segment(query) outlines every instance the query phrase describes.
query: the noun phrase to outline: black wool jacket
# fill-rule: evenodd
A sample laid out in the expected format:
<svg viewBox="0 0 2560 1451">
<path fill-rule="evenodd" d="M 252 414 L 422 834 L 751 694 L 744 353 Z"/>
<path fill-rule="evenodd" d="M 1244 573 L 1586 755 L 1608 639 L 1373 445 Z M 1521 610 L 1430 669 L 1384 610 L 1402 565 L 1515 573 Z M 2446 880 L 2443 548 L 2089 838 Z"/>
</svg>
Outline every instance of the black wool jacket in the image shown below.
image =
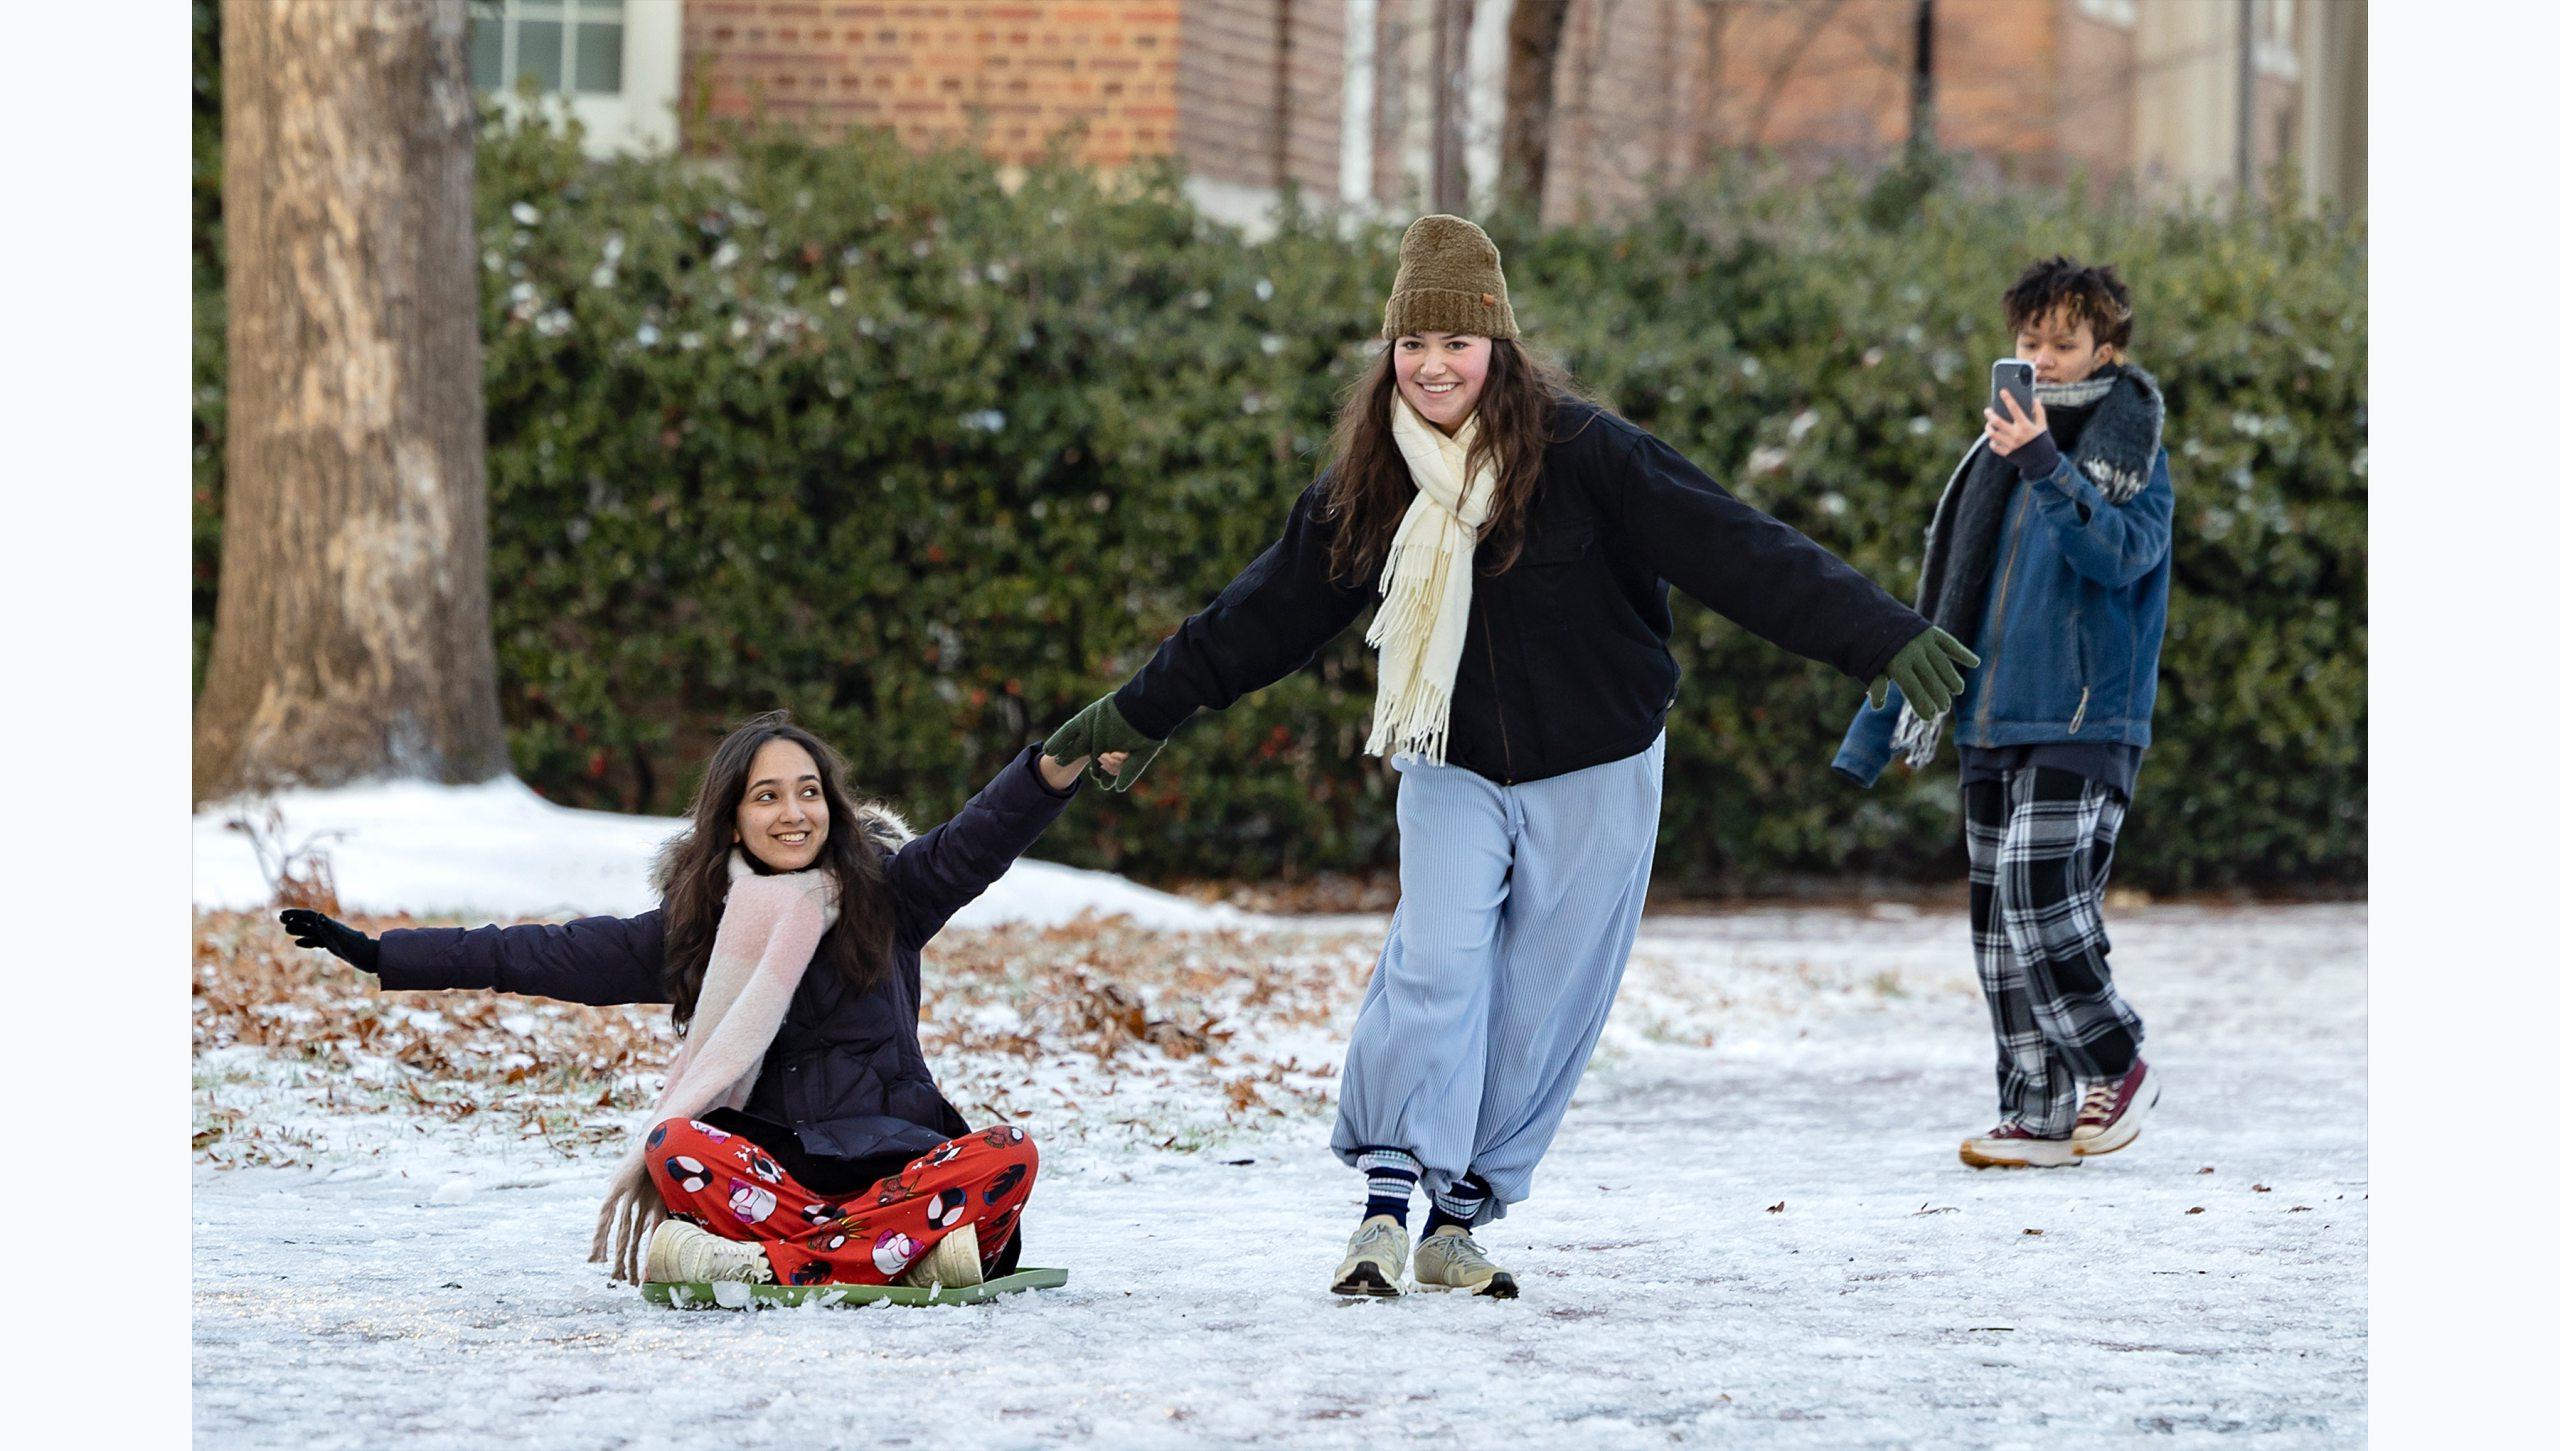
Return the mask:
<svg viewBox="0 0 2560 1451">
<path fill-rule="evenodd" d="M 1601 407 L 1569 401 L 1558 409 L 1519 560 L 1504 574 L 1479 573 L 1451 707 L 1446 760 L 1506 785 L 1544 779 L 1637 754 L 1661 732 L 1681 673 L 1668 648 L 1673 584 L 1743 628 L 1793 653 L 1832 666 L 1866 686 L 1929 622 L 1795 529 L 1741 502 L 1669 446 Z M 1328 553 L 1336 527 L 1318 516 L 1329 474 L 1300 495 L 1280 536 L 1203 610 L 1187 619 L 1113 698 L 1133 728 L 1163 740 L 1198 710 L 1217 710 L 1302 668 L 1377 597 L 1377 577 L 1330 579 Z"/>
<path fill-rule="evenodd" d="M 1036 742 L 1003 768 L 952 819 L 886 852 L 885 877 L 897 917 L 890 974 L 878 987 L 858 993 L 833 969 L 805 972 L 744 1105 L 745 1119 L 788 1129 L 792 1142 L 750 1135 L 820 1193 L 860 1187 L 970 1127 L 937 1088 L 918 1041 L 922 949 L 949 918 L 1005 873 L 1062 811 L 1078 787 L 1054 793 L 1038 775 Z M 594 917 L 558 924 L 392 930 L 382 934 L 378 973 L 385 989 L 490 989 L 588 1004 L 669 1003 L 662 912 L 655 910 L 630 918 Z"/>
</svg>

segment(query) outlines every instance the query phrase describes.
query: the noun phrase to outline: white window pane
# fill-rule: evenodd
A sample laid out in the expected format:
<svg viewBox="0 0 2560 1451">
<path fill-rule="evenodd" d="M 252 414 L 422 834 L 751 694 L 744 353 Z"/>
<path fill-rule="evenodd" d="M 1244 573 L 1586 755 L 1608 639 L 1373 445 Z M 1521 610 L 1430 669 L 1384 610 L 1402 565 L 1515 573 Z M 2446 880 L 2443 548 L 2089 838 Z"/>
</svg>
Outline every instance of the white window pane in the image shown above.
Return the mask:
<svg viewBox="0 0 2560 1451">
<path fill-rule="evenodd" d="M 589 94 L 619 94 L 622 88 L 622 63 L 623 27 L 618 24 L 594 24 L 584 18 L 594 0 L 586 0 L 581 9 L 581 20 L 575 31 L 575 90 Z"/>
<path fill-rule="evenodd" d="M 520 21 L 517 30 L 517 51 L 515 68 L 518 76 L 532 75 L 540 88 L 557 91 L 563 86 L 563 25 L 558 20 L 527 20 Z"/>
</svg>

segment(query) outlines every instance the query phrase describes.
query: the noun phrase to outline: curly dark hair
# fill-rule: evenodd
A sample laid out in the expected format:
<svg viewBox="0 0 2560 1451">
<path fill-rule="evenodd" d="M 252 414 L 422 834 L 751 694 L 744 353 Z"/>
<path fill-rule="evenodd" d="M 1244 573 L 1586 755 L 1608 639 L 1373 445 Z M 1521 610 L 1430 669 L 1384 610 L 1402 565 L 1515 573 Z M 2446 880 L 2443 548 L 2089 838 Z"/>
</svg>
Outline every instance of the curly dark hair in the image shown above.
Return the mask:
<svg viewBox="0 0 2560 1451">
<path fill-rule="evenodd" d="M 2120 353 L 2129 345 L 2133 326 L 2133 307 L 2129 289 L 2111 265 L 2084 266 L 2066 255 L 2058 254 L 2031 264 L 2002 296 L 2002 307 L 2012 334 L 2039 318 L 2056 315 L 2065 328 L 2086 320 L 2096 346 L 2113 345 Z"/>
</svg>

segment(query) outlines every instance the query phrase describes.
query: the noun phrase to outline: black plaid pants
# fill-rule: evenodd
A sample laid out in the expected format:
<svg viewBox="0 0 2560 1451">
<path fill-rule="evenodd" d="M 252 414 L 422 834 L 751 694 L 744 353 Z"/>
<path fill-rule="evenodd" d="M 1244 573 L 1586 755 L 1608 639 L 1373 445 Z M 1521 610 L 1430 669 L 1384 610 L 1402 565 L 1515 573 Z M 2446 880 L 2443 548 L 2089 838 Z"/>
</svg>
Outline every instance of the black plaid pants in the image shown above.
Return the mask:
<svg viewBox="0 0 2560 1451">
<path fill-rule="evenodd" d="M 2075 1117 L 2080 1083 L 2122 1077 L 2136 1059 L 2142 1039 L 2142 1022 L 2113 984 L 2101 902 L 2126 804 L 2115 790 L 2066 771 L 2031 766 L 1964 787 L 1972 931 L 1976 961 L 1995 1033 L 1997 1084 L 2002 1115 L 2043 1136 L 2068 1135 Z"/>
</svg>

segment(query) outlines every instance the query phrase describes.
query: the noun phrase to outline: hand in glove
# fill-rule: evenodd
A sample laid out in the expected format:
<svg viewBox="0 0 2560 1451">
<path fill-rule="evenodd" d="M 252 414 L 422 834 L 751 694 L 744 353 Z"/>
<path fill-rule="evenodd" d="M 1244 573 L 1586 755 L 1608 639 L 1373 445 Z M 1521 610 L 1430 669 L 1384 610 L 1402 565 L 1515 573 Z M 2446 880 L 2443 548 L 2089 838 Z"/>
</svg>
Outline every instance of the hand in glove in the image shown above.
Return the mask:
<svg viewBox="0 0 2560 1451">
<path fill-rule="evenodd" d="M 1126 721 L 1110 695 L 1104 695 L 1054 730 L 1043 747 L 1046 754 L 1061 761 L 1126 753 L 1117 773 L 1106 773 L 1098 761 L 1093 770 L 1095 779 L 1111 790 L 1124 791 L 1132 785 L 1164 744 L 1142 734 Z"/>
<path fill-rule="evenodd" d="M 1871 682 L 1868 694 L 1871 705 L 1881 709 L 1887 697 L 1888 684 L 1899 686 L 1915 712 L 1924 719 L 1934 719 L 1945 714 L 1966 685 L 1958 668 L 1980 665 L 1979 658 L 1943 629 L 1932 627 L 1899 651 L 1889 664 L 1885 675 Z"/>
<path fill-rule="evenodd" d="M 378 974 L 379 945 L 376 940 L 318 911 L 296 908 L 279 913 L 279 921 L 298 946 L 325 950 L 366 972 Z"/>
</svg>

